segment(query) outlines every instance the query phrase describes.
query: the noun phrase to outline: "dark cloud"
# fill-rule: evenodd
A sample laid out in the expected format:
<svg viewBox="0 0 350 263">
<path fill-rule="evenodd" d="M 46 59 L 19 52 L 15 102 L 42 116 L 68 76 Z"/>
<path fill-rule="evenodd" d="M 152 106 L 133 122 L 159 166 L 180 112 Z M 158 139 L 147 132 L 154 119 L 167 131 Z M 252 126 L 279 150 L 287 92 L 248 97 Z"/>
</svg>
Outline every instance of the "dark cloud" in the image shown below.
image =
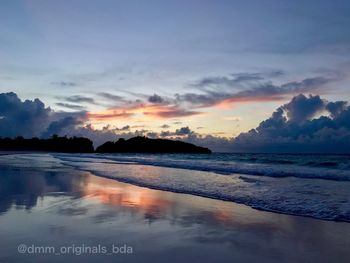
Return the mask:
<svg viewBox="0 0 350 263">
<path fill-rule="evenodd" d="M 74 82 L 64 81 L 60 81 L 58 82 L 51 82 L 52 85 L 55 85 L 63 87 L 73 87 L 78 85 Z"/>
<path fill-rule="evenodd" d="M 156 132 L 147 132 L 146 136 L 150 138 L 159 138 L 160 135 Z"/>
<path fill-rule="evenodd" d="M 241 134 L 232 141 L 232 151 L 247 152 L 310 152 L 341 153 L 350 152 L 350 108 L 343 102 L 328 102 L 322 99 L 318 96 L 312 96 L 298 95 L 288 103 L 282 106 L 275 111 L 270 118 L 260 123 L 257 128 Z M 318 113 L 322 110 L 326 111 L 331 116 L 323 116 L 316 118 Z"/>
<path fill-rule="evenodd" d="M 350 153 L 350 107 L 344 102 L 328 102 L 322 99 L 318 96 L 312 96 L 298 95 L 288 103 L 280 107 L 273 113 L 271 117 L 260 123 L 258 127 L 240 135 L 235 138 L 228 138 L 211 135 L 202 135 L 193 131 L 188 127 L 182 127 L 174 131 L 163 131 L 159 133 L 144 130 L 132 132 L 126 132 L 121 129 L 97 131 L 87 126 L 81 127 L 75 122 L 66 121 L 67 126 L 75 127 L 71 131 L 72 135 L 86 136 L 94 140 L 96 145 L 104 141 L 122 137 L 129 138 L 137 135 L 148 136 L 153 138 L 162 137 L 169 137 L 173 139 L 178 139 L 203 146 L 219 152 L 295 152 Z"/>
<path fill-rule="evenodd" d="M 109 93 L 104 92 L 100 92 L 99 94 L 98 92 L 98 95 L 106 99 L 113 101 L 118 101 L 116 102 L 123 101 L 121 102 L 125 101 L 124 97 L 116 95 Z"/>
<path fill-rule="evenodd" d="M 101 129 L 105 130 L 117 132 L 122 131 L 128 131 L 132 128 L 131 127 L 130 125 L 126 125 L 120 128 L 116 127 L 113 127 L 109 124 L 105 126 Z"/>
<path fill-rule="evenodd" d="M 308 120 L 314 116 L 319 112 L 320 112 L 325 109 L 326 102 L 319 97 L 320 96 L 311 96 L 307 97 L 301 94 L 299 95 L 294 97 L 289 103 L 281 107 L 285 111 L 288 118 L 288 121 L 292 122 L 301 123 L 307 120 Z"/>
<path fill-rule="evenodd" d="M 75 110 L 80 110 L 80 111 L 85 109 L 85 107 L 80 105 L 75 104 L 63 103 L 56 103 L 56 105 L 61 107 L 70 109 Z"/>
<path fill-rule="evenodd" d="M 163 131 L 158 135 L 161 137 L 168 137 L 176 135 L 172 132 L 168 131 Z"/>
<path fill-rule="evenodd" d="M 164 103 L 165 101 L 162 97 L 156 94 L 153 95 L 148 98 L 148 102 L 156 104 Z"/>
<path fill-rule="evenodd" d="M 270 83 L 266 83 L 245 91 L 242 91 L 235 95 L 238 97 L 243 97 L 247 96 L 248 97 L 265 96 L 278 95 L 291 94 L 307 92 L 311 92 L 320 89 L 324 85 L 334 80 L 332 79 L 321 77 L 314 77 L 312 78 L 306 78 L 299 82 L 295 81 L 286 83 L 278 86 Z"/>
<path fill-rule="evenodd" d="M 49 137 L 54 134 L 62 135 L 62 131 L 64 131 L 68 129 L 73 130 L 71 129 L 75 129 L 76 126 L 81 125 L 83 124 L 86 119 L 87 118 L 78 118 L 75 116 L 68 116 L 66 117 L 56 121 L 53 121 L 49 126 L 42 136 L 45 137 Z"/>
<path fill-rule="evenodd" d="M 229 77 L 225 76 L 208 77 L 204 78 L 193 84 L 193 86 L 203 88 L 203 87 L 212 86 L 221 86 L 225 85 L 229 87 L 233 86 L 241 82 L 246 81 L 252 81 L 261 80 L 263 79 L 259 76 L 254 74 L 251 74 L 247 75 Z"/>
<path fill-rule="evenodd" d="M 79 95 L 73 95 L 75 96 L 65 97 L 63 99 L 69 102 L 76 103 L 85 103 L 96 104 L 93 98 Z"/>
<path fill-rule="evenodd" d="M 297 95 L 288 103 L 280 107 L 273 113 L 271 117 L 261 122 L 258 127 L 240 135 L 235 138 L 229 138 L 210 135 L 204 135 L 191 131 L 188 127 L 184 127 L 174 132 L 168 131 L 164 131 L 159 134 L 160 137 L 168 137 L 177 138 L 192 143 L 206 147 L 218 152 L 260 152 L 269 153 L 269 152 L 282 153 L 350 153 L 350 107 L 343 101 L 329 102 L 317 96 L 313 96 Z"/>
<path fill-rule="evenodd" d="M 248 152 L 303 152 L 350 153 L 350 108 L 346 102 L 342 101 L 329 102 L 317 96 L 310 96 L 300 95 L 296 96 L 289 102 L 276 109 L 270 118 L 263 121 L 255 128 L 234 138 L 228 138 L 211 135 L 201 135 L 191 130 L 188 126 L 182 127 L 174 131 L 163 131 L 159 134 L 148 130 L 142 130 L 130 131 L 130 125 L 118 128 L 105 127 L 100 131 L 87 124 L 92 114 L 83 111 L 77 112 L 56 112 L 45 106 L 39 99 L 21 101 L 15 93 L 1 93 L 0 98 L 0 136 L 7 137 L 23 136 L 28 137 L 47 137 L 54 134 L 72 136 L 82 136 L 92 139 L 97 146 L 108 140 L 115 140 L 119 138 L 128 138 L 136 136 L 169 137 L 186 141 L 210 148 L 215 151 Z"/>
<path fill-rule="evenodd" d="M 122 131 L 126 131 L 130 130 L 130 126 L 129 125 L 125 125 L 127 126 L 123 126 L 122 128 L 117 128 L 117 130 Z"/>
<path fill-rule="evenodd" d="M 22 136 L 27 138 L 36 137 L 47 137 L 55 134 L 59 134 L 64 130 L 73 130 L 78 125 L 82 125 L 85 120 L 86 122 L 86 112 L 56 112 L 44 105 L 45 104 L 38 99 L 21 101 L 16 94 L 11 92 L 12 93 L 4 93 L 0 94 L 0 137 L 9 137 Z"/>
<path fill-rule="evenodd" d="M 187 127 L 183 127 L 179 129 L 178 128 L 175 132 L 176 135 L 187 135 L 192 133 L 192 132 L 188 126 Z"/>
<path fill-rule="evenodd" d="M 284 72 L 280 70 L 275 70 L 277 71 L 265 72 L 261 72 L 253 73 L 249 72 L 235 73 L 230 74 L 230 76 L 221 76 L 207 77 L 203 78 L 192 85 L 196 87 L 203 88 L 207 86 L 220 86 L 220 87 L 224 86 L 231 87 L 242 84 L 242 83 L 259 81 L 263 80 L 268 77 L 271 78 L 278 77 L 284 74 Z"/>
<path fill-rule="evenodd" d="M 338 117 L 341 113 L 345 111 L 347 106 L 347 102 L 345 101 L 338 101 L 336 102 L 330 102 L 326 105 L 326 109 L 330 112 L 331 116 L 334 118 Z"/>
<path fill-rule="evenodd" d="M 170 128 L 170 126 L 166 124 L 162 125 L 161 124 L 160 128 L 166 129 Z"/>
<path fill-rule="evenodd" d="M 43 102 L 38 99 L 21 101 L 15 93 L 11 92 L 12 93 L 4 93 L 0 94 L 0 136 L 5 137 L 12 137 L 22 135 L 20 136 L 28 137 L 39 136 L 42 131 L 47 126 L 53 112 L 50 108 L 46 108 Z"/>
<path fill-rule="evenodd" d="M 148 115 L 153 116 L 160 118 L 174 118 L 191 116 L 203 114 L 203 112 L 196 111 L 183 109 L 184 108 L 179 108 L 175 106 L 166 106 L 168 107 L 159 108 L 159 110 L 157 111 L 147 111 L 147 110 L 143 112 L 144 115 Z"/>
<path fill-rule="evenodd" d="M 187 126 L 185 127 L 181 127 L 180 129 L 176 129 L 175 132 L 167 131 L 163 131 L 160 133 L 160 137 L 166 137 L 183 136 L 187 136 L 195 133 Z"/>
<path fill-rule="evenodd" d="M 217 105 L 221 103 L 228 103 L 228 104 L 241 102 L 258 101 L 265 101 L 282 100 L 286 98 L 286 96 L 299 94 L 300 93 L 308 93 L 321 90 L 324 86 L 334 80 L 333 78 L 315 77 L 311 78 L 307 78 L 298 82 L 295 81 L 286 83 L 281 85 L 275 85 L 269 81 L 256 83 L 242 90 L 238 91 L 227 90 L 226 88 L 219 85 L 215 88 L 202 90 L 204 93 L 200 94 L 194 93 L 176 94 L 176 99 L 179 103 L 184 102 L 196 107 L 209 107 Z"/>
</svg>

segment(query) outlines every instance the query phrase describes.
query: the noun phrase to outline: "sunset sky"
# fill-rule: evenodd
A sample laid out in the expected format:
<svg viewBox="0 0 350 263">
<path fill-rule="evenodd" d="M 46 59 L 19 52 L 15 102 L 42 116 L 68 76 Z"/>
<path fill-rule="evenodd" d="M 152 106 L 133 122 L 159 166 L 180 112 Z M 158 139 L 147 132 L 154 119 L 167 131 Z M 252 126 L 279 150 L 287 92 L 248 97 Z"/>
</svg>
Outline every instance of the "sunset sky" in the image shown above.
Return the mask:
<svg viewBox="0 0 350 263">
<path fill-rule="evenodd" d="M 64 1 L 33 1 L 1 0 L 0 5 L 0 93 L 15 92 L 21 100 L 38 98 L 55 112 L 87 112 L 84 124 L 95 129 L 124 129 L 129 131 L 144 130 L 151 132 L 172 132 L 186 126 L 198 134 L 226 137 L 233 137 L 258 126 L 260 122 L 270 117 L 273 111 L 300 93 L 319 95 L 326 101 L 349 100 L 350 42 L 350 1 L 279 1 L 241 0 L 222 1 L 92 1 L 86 0 Z"/>
</svg>

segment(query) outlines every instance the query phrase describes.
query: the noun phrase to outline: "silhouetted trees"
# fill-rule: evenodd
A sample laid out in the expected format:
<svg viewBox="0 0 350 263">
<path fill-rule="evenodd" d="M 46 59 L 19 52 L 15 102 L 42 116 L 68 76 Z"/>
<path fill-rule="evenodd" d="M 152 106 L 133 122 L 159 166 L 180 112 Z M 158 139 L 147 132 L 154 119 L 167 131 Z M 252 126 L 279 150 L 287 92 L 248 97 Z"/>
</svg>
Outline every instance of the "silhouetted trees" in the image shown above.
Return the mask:
<svg viewBox="0 0 350 263">
<path fill-rule="evenodd" d="M 93 144 L 92 141 L 86 138 L 78 137 L 66 138 L 68 137 L 60 137 L 54 134 L 51 138 L 47 139 L 42 139 L 36 138 L 26 139 L 20 136 L 13 139 L 9 138 L 0 138 L 0 150 L 7 151 L 44 151 L 53 152 L 76 153 L 90 153 L 94 152 Z"/>
<path fill-rule="evenodd" d="M 184 142 L 165 139 L 151 139 L 146 137 L 142 137 L 138 136 L 127 140 L 121 139 L 115 142 L 107 142 L 97 148 L 95 152 L 104 153 L 212 153 L 208 148 L 201 147 L 188 143 Z"/>
<path fill-rule="evenodd" d="M 197 146 L 186 142 L 163 139 L 153 139 L 138 136 L 127 140 L 121 139 L 115 142 L 107 142 L 97 148 L 95 152 L 102 153 L 211 153 L 211 151 L 207 148 Z M 60 137 L 54 134 L 50 139 L 42 139 L 36 138 L 26 139 L 21 136 L 14 138 L 0 138 L 0 151 L 40 151 L 51 152 L 74 153 L 93 153 L 94 149 L 92 141 L 86 138 L 80 137 Z"/>
</svg>

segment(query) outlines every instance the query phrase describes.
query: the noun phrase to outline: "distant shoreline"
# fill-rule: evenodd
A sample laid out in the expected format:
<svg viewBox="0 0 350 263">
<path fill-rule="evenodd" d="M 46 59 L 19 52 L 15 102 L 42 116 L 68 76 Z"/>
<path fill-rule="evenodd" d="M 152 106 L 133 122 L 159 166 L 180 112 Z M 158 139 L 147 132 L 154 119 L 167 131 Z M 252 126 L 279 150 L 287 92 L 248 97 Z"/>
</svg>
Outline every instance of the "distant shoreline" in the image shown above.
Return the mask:
<svg viewBox="0 0 350 263">
<path fill-rule="evenodd" d="M 82 137 L 60 137 L 54 134 L 51 138 L 45 139 L 34 138 L 26 139 L 22 137 L 10 138 L 0 138 L 0 151 L 14 151 L 46 152 L 69 153 L 189 153 L 193 154 L 197 153 L 204 154 L 212 153 L 210 149 L 185 142 L 177 140 L 161 139 L 155 139 L 139 136 L 131 138 L 127 140 L 121 138 L 117 141 L 109 141 L 94 149 L 93 143 L 90 139 Z"/>
</svg>

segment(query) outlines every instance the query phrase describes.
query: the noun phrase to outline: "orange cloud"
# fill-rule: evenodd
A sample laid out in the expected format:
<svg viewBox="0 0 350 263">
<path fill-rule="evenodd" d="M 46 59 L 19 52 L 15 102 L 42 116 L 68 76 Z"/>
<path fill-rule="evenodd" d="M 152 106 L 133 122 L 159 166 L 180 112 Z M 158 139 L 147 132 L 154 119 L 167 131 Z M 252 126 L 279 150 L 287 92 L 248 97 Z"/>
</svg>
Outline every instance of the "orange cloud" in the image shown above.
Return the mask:
<svg viewBox="0 0 350 263">
<path fill-rule="evenodd" d="M 100 112 L 92 112 L 88 113 L 88 118 L 93 121 L 110 121 L 118 119 L 130 119 L 139 114 L 143 115 L 149 119 L 159 119 L 174 118 L 191 116 L 203 114 L 203 112 L 188 110 L 181 108 L 177 106 L 165 104 L 140 104 L 129 107 L 112 109 Z"/>
<path fill-rule="evenodd" d="M 233 104 L 237 103 L 245 103 L 264 102 L 278 101 L 285 100 L 286 98 L 286 96 L 274 95 L 270 95 L 268 96 L 258 96 L 254 97 L 244 96 L 238 97 L 236 96 L 219 101 L 215 104 L 213 106 L 226 109 L 228 108 L 232 108 Z"/>
<path fill-rule="evenodd" d="M 106 110 L 108 111 L 96 112 L 88 112 L 87 115 L 89 120 L 100 121 L 105 121 L 117 119 L 129 119 L 133 114 L 134 113 L 124 111 L 110 110 Z"/>
</svg>

